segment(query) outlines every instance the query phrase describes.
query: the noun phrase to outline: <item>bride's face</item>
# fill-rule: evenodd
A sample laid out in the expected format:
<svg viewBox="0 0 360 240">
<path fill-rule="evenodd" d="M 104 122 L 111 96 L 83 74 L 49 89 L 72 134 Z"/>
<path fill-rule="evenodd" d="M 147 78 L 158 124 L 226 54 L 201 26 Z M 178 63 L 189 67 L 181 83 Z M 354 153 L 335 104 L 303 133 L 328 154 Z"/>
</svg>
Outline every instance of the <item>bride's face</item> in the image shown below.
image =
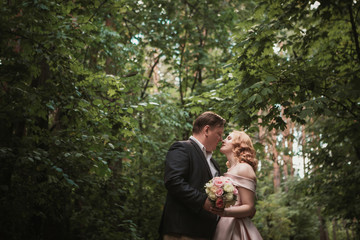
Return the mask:
<svg viewBox="0 0 360 240">
<path fill-rule="evenodd" d="M 222 145 L 220 149 L 220 152 L 224 154 L 232 152 L 233 147 L 232 142 L 234 135 L 233 137 L 233 133 L 231 133 L 222 141 Z"/>
</svg>

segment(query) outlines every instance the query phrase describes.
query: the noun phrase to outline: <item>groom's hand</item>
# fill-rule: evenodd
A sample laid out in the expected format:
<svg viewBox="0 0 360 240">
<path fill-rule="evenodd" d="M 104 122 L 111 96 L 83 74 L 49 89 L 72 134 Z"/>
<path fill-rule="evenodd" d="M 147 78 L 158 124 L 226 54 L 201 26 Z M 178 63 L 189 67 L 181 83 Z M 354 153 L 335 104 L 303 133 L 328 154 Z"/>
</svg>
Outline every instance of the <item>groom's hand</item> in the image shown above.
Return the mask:
<svg viewBox="0 0 360 240">
<path fill-rule="evenodd" d="M 209 199 L 207 198 L 205 202 L 204 203 L 203 208 L 207 211 L 211 212 L 211 209 L 212 205 Z"/>
</svg>

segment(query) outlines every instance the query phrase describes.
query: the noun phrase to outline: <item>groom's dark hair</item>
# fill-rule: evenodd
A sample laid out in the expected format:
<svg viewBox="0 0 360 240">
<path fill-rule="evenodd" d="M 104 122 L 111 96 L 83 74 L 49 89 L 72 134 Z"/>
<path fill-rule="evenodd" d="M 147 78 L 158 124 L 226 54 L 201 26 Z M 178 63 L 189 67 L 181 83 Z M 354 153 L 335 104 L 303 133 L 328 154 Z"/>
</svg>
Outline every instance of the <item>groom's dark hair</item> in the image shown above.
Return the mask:
<svg viewBox="0 0 360 240">
<path fill-rule="evenodd" d="M 209 125 L 211 128 L 216 127 L 222 127 L 225 125 L 226 121 L 226 120 L 214 112 L 209 111 L 203 113 L 199 116 L 196 119 L 193 124 L 193 127 L 192 132 L 196 134 L 197 133 L 198 133 L 207 125 Z"/>
</svg>

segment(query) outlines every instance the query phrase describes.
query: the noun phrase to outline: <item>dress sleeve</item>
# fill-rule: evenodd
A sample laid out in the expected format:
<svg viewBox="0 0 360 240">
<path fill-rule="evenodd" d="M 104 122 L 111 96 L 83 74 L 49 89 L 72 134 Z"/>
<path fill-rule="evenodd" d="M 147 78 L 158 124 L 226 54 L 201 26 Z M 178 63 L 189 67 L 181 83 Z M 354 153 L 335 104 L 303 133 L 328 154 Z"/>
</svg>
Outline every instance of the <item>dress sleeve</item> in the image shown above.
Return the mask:
<svg viewBox="0 0 360 240">
<path fill-rule="evenodd" d="M 231 175 L 231 178 L 234 186 L 239 187 L 245 188 L 255 193 L 256 187 L 256 182 L 254 180 L 250 179 L 244 177 L 231 174 L 228 174 L 228 173 L 224 175 Z"/>
</svg>

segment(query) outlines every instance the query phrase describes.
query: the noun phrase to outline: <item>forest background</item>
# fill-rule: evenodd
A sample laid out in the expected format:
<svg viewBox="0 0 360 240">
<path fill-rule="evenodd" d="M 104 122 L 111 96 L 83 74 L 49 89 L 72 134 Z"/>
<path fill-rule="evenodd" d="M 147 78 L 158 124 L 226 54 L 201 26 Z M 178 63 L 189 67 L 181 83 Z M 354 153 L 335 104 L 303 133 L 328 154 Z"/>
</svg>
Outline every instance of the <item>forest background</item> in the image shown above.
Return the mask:
<svg viewBox="0 0 360 240">
<path fill-rule="evenodd" d="M 253 139 L 260 164 L 258 172 L 256 215 L 253 220 L 264 239 L 360 239 L 359 217 L 360 213 L 360 47 L 359 42 L 360 20 L 360 2 L 356 0 L 283 1 L 249 0 L 138 0 L 76 0 L 70 1 L 48 0 L 1 1 L 0 16 L 0 121 L 0 239 L 157 239 L 159 223 L 166 194 L 163 182 L 164 157 L 172 142 L 189 138 L 193 119 L 203 111 L 214 111 L 227 119 L 225 135 L 233 129 L 244 129 Z M 223 168 L 226 172 L 224 157 L 217 151 L 213 154 Z"/>
</svg>

